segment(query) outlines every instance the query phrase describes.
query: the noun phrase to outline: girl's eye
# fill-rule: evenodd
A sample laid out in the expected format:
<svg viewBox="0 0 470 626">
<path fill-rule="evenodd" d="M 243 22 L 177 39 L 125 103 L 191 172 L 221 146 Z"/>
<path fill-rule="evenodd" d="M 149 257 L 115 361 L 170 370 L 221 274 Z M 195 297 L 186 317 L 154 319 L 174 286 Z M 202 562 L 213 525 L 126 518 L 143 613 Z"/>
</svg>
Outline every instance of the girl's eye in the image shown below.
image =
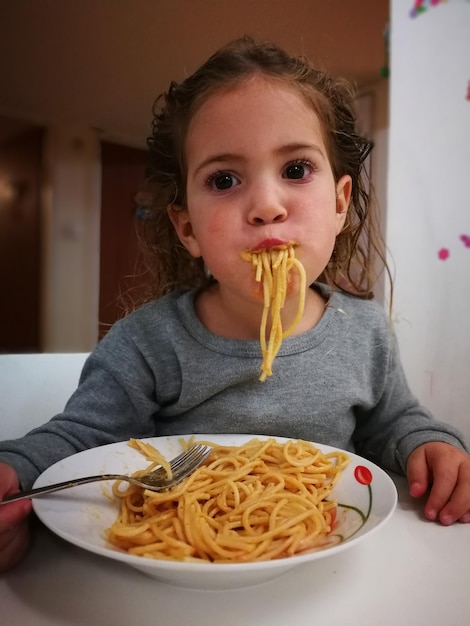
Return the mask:
<svg viewBox="0 0 470 626">
<path fill-rule="evenodd" d="M 209 188 L 217 190 L 226 190 L 231 188 L 239 184 L 238 179 L 233 175 L 228 172 L 215 172 L 207 178 L 206 184 Z"/>
<path fill-rule="evenodd" d="M 290 179 L 296 180 L 305 178 L 312 173 L 313 169 L 312 165 L 307 161 L 297 161 L 290 164 L 284 169 L 283 177 Z"/>
</svg>

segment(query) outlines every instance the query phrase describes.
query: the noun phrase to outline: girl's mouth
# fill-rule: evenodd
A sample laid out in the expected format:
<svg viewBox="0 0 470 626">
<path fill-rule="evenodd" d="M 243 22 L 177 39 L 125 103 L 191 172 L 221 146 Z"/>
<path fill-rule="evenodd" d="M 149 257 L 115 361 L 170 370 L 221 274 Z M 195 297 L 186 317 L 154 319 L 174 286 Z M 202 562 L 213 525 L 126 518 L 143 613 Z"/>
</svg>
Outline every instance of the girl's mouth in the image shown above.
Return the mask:
<svg viewBox="0 0 470 626">
<path fill-rule="evenodd" d="M 243 250 L 240 254 L 242 259 L 245 261 L 252 262 L 252 255 L 256 255 L 268 250 L 271 251 L 281 250 L 285 250 L 289 248 L 293 248 L 298 246 L 300 244 L 298 242 L 290 240 L 290 241 L 283 240 L 276 238 L 268 238 L 261 241 L 254 246 L 250 249 Z"/>
<path fill-rule="evenodd" d="M 287 241 L 275 238 L 269 238 L 261 241 L 255 246 L 250 251 L 255 253 L 263 250 L 272 249 L 284 249 L 290 246 L 296 246 L 297 244 L 291 241 Z"/>
</svg>

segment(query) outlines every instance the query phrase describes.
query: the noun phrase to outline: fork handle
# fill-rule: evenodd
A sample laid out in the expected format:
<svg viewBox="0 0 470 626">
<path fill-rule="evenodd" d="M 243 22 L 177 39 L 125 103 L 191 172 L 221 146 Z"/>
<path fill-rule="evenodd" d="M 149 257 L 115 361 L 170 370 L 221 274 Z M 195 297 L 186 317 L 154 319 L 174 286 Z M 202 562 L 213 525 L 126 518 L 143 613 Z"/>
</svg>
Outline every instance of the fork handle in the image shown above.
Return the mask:
<svg viewBox="0 0 470 626">
<path fill-rule="evenodd" d="M 40 487 L 5 496 L 1 502 L 0 500 L 0 506 L 15 501 L 30 498 L 74 487 L 80 485 L 99 481 L 125 479 L 121 474 L 102 474 L 100 475 L 85 477 L 62 482 L 47 486 Z"/>
</svg>

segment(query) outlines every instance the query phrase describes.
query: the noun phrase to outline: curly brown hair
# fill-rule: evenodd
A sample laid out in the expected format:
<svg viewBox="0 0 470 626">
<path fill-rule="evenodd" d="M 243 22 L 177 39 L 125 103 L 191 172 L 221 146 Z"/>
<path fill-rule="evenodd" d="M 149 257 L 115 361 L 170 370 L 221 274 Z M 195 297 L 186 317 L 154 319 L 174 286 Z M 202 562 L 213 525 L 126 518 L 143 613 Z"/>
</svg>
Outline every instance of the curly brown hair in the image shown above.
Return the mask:
<svg viewBox="0 0 470 626">
<path fill-rule="evenodd" d="M 347 80 L 332 77 L 327 71 L 314 68 L 306 58 L 292 56 L 273 43 L 255 40 L 247 35 L 230 43 L 217 51 L 196 71 L 181 83 L 172 82 L 167 92 L 158 97 L 153 110 L 152 136 L 148 140 L 149 156 L 148 179 L 152 186 L 154 199 L 152 219 L 146 221 L 142 237 L 147 253 L 147 270 L 153 275 L 146 298 L 159 296 L 179 288 L 204 287 L 214 280 L 206 271 L 203 260 L 191 257 L 179 240 L 167 213 L 167 206 L 176 204 L 184 207 L 186 202 L 186 182 L 185 141 L 188 127 L 194 114 L 210 95 L 221 89 L 233 87 L 258 73 L 293 87 L 319 117 L 336 182 L 344 174 L 352 177 L 352 195 L 346 222 L 342 231 L 337 237 L 333 254 L 319 280 L 346 292 L 362 297 L 372 298 L 372 288 L 377 276 L 377 258 L 381 260 L 384 268 L 388 271 L 370 192 L 370 184 L 364 163 L 372 147 L 371 141 L 357 133 L 354 105 L 355 91 Z"/>
</svg>

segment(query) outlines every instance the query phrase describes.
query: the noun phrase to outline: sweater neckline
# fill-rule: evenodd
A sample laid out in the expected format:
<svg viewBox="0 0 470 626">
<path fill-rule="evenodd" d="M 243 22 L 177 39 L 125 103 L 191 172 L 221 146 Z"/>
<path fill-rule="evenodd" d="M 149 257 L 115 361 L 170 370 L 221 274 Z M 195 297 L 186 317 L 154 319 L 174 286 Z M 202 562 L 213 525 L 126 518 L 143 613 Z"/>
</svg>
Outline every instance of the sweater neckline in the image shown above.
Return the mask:
<svg viewBox="0 0 470 626">
<path fill-rule="evenodd" d="M 223 337 L 208 330 L 199 319 L 195 310 L 195 300 L 199 290 L 190 290 L 179 295 L 176 302 L 181 321 L 186 331 L 203 346 L 213 351 L 226 355 L 252 357 L 259 358 L 260 350 L 259 339 L 236 339 Z M 333 290 L 329 286 L 316 282 L 311 288 L 315 288 L 327 301 L 323 315 L 314 327 L 298 335 L 287 337 L 282 343 L 278 355 L 289 355 L 303 352 L 316 346 L 323 342 L 329 334 L 332 321 L 340 314 L 342 318 L 346 318 L 345 312 L 341 306 L 341 294 Z"/>
</svg>

